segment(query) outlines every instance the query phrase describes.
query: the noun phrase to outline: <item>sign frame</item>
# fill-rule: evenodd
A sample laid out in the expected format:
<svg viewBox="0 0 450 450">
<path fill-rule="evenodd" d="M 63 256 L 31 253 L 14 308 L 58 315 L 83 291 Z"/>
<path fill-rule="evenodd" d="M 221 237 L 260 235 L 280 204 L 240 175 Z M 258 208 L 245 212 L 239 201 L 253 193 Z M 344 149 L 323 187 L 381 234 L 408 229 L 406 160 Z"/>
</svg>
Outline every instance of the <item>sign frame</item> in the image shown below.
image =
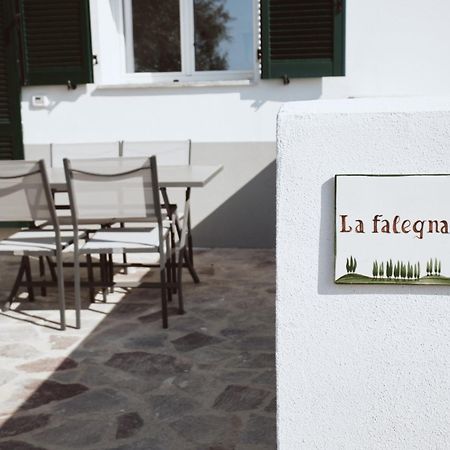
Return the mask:
<svg viewBox="0 0 450 450">
<path fill-rule="evenodd" d="M 426 262 L 426 266 L 421 270 L 420 263 L 414 263 L 390 260 L 382 262 L 383 266 L 383 270 L 373 268 L 372 276 L 356 273 L 357 263 L 355 257 L 353 260 L 347 259 L 347 274 L 342 276 L 338 276 L 338 179 L 344 177 L 390 178 L 427 177 L 448 177 L 450 182 L 450 173 L 430 173 L 424 174 L 408 173 L 404 174 L 394 173 L 379 174 L 357 173 L 338 173 L 334 177 L 334 283 L 338 285 L 402 285 L 429 286 L 433 285 L 450 286 L 450 271 L 448 276 L 441 275 L 441 261 L 435 257 Z M 376 270 L 383 274 L 374 275 Z M 389 271 L 386 266 L 390 262 Z M 447 221 L 450 223 L 450 214 Z M 450 234 L 448 230 L 445 234 Z"/>
</svg>

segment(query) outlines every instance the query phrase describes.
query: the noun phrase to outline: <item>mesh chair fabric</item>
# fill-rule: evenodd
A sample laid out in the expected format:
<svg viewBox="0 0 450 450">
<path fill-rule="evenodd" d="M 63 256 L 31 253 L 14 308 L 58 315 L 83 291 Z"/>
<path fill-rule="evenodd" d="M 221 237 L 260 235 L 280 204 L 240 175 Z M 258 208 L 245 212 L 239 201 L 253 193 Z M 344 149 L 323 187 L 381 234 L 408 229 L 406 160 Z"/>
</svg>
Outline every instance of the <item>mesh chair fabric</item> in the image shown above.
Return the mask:
<svg viewBox="0 0 450 450">
<path fill-rule="evenodd" d="M 104 143 L 85 143 L 63 144 L 51 144 L 51 160 L 52 167 L 63 167 L 63 162 L 64 158 L 73 159 L 73 158 L 82 159 L 113 158 L 119 156 L 119 142 L 108 142 Z"/>
<path fill-rule="evenodd" d="M 173 165 L 190 165 L 190 140 L 184 141 L 151 141 L 135 142 L 123 141 L 123 155 L 121 156 L 128 157 L 149 156 L 154 155 L 156 156 L 158 165 L 164 165 L 168 166 Z"/>
<path fill-rule="evenodd" d="M 0 221 L 24 221 L 51 220 L 51 207 L 48 202 L 46 187 L 44 186 L 41 168 L 38 162 L 28 161 L 0 161 Z"/>
<path fill-rule="evenodd" d="M 75 209 L 77 220 L 125 220 L 129 221 L 149 218 L 156 221 L 157 215 L 155 207 L 154 188 L 153 183 L 158 181 L 153 179 L 150 158 L 107 158 L 105 159 L 79 160 L 70 160 L 70 165 L 72 190 L 75 200 Z"/>
</svg>

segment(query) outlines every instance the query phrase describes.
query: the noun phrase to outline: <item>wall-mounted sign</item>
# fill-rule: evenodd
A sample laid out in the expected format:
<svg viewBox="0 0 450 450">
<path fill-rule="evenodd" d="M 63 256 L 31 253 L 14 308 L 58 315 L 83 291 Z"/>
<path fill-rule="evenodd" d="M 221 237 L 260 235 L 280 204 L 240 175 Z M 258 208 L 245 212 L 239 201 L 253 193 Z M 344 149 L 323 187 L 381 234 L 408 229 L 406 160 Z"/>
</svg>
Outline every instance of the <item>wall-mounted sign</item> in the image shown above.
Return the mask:
<svg viewBox="0 0 450 450">
<path fill-rule="evenodd" d="M 335 282 L 341 284 L 407 284 L 420 285 L 441 284 L 450 285 L 450 175 L 337 175 L 335 179 L 336 199 L 336 241 Z"/>
</svg>

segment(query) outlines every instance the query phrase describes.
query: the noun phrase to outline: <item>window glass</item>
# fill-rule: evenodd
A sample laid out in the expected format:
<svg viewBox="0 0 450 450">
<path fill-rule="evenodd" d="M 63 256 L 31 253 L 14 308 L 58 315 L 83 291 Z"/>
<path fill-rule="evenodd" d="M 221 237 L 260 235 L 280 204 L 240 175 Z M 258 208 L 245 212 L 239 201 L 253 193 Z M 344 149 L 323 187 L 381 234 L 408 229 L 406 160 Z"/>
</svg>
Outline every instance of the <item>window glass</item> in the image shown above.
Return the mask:
<svg viewBox="0 0 450 450">
<path fill-rule="evenodd" d="M 195 52 L 195 67 L 197 71 L 228 70 L 251 70 L 253 65 L 253 21 L 252 0 L 194 0 Z"/>
<path fill-rule="evenodd" d="M 133 36 L 134 58 L 134 68 L 135 72 L 181 72 L 181 66 L 180 19 L 180 11 L 179 0 L 132 0 L 132 7 Z"/>
</svg>

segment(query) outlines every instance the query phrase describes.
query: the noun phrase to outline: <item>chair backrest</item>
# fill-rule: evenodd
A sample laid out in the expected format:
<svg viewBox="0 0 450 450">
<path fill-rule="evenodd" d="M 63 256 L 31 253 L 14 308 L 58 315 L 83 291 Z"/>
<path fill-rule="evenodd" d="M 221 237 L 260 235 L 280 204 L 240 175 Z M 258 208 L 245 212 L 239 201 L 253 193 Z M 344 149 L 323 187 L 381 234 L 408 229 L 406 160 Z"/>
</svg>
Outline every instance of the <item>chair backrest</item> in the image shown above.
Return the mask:
<svg viewBox="0 0 450 450">
<path fill-rule="evenodd" d="M 145 141 L 139 142 L 121 141 L 121 156 L 126 157 L 148 157 L 152 155 L 156 156 L 158 165 L 172 166 L 175 165 L 189 165 L 191 161 L 191 140 L 184 140 L 182 141 Z"/>
<path fill-rule="evenodd" d="M 84 143 L 75 143 L 71 144 L 69 143 L 59 144 L 53 143 L 50 150 L 51 154 L 51 166 L 63 168 L 63 161 L 65 158 L 70 159 L 87 159 L 110 158 L 119 157 L 119 151 L 120 143 L 118 142 Z"/>
<path fill-rule="evenodd" d="M 16 160 L 12 161 L 0 161 L 0 222 L 21 221 L 50 221 L 53 225 L 57 226 L 57 221 L 44 161 L 31 161 Z"/>
<path fill-rule="evenodd" d="M 155 220 L 161 225 L 161 213 L 156 162 L 155 156 L 148 158 L 110 158 L 82 160 L 64 160 L 71 210 L 75 226 L 79 220 L 96 222 L 109 221 L 129 221 L 145 219 Z"/>
</svg>

